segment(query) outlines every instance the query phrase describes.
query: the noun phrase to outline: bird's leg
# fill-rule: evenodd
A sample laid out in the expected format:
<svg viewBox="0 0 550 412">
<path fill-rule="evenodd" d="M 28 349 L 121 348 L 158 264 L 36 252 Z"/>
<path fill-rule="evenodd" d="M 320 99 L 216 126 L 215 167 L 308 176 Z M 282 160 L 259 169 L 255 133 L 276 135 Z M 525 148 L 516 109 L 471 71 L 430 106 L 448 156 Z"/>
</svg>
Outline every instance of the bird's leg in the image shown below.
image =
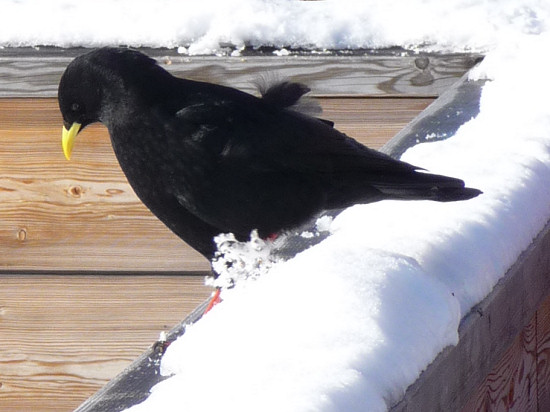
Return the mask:
<svg viewBox="0 0 550 412">
<path fill-rule="evenodd" d="M 215 291 L 213 292 L 210 300 L 206 308 L 203 313 L 203 316 L 209 312 L 213 307 L 222 301 L 222 300 L 220 296 L 221 292 L 221 288 L 220 287 L 216 287 Z"/>
</svg>

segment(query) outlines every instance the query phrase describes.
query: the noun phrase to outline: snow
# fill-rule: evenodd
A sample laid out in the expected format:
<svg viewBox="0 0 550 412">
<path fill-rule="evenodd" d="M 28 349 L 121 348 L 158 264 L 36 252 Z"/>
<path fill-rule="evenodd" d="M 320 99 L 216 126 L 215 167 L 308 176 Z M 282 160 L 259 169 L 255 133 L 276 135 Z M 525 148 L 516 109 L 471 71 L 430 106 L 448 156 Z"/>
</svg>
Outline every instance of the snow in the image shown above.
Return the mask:
<svg viewBox="0 0 550 412">
<path fill-rule="evenodd" d="M 238 283 L 247 280 L 257 278 L 269 272 L 270 270 L 278 260 L 276 257 L 271 255 L 271 248 L 269 242 L 260 238 L 256 230 L 251 233 L 249 242 L 238 242 L 232 233 L 218 235 L 214 239 L 217 246 L 217 250 L 216 255 L 212 261 L 212 266 L 215 272 L 219 274 L 218 278 L 207 278 L 207 284 L 225 290 L 231 289 Z"/>
<path fill-rule="evenodd" d="M 110 44 L 175 48 L 185 54 L 226 53 L 237 55 L 244 46 L 273 45 L 281 57 L 298 47 L 317 49 L 403 46 L 414 49 L 487 52 L 487 56 L 471 77 L 489 79 L 482 91 L 479 115 L 462 126 L 451 139 L 413 146 L 402 158 L 433 172 L 463 178 L 469 186 L 481 189 L 485 194 L 463 203 L 388 202 L 350 207 L 332 221 L 324 218 L 317 227 L 332 232 L 327 239 L 286 262 L 273 261 L 265 251 L 269 246 L 253 236 L 251 243 L 239 244 L 226 235 L 219 238 L 221 248 L 248 273 L 251 263 L 255 276 L 241 276 L 243 271 L 220 278 L 224 288 L 237 281 L 237 287 L 224 290 L 223 301 L 167 349 L 160 372 L 171 377 L 154 387 L 149 398 L 129 411 L 310 411 L 329 412 L 382 411 L 402 397 L 403 393 L 443 348 L 458 343 L 458 323 L 474 304 L 483 299 L 550 218 L 550 110 L 547 99 L 550 94 L 550 59 L 545 55 L 550 46 L 550 2 L 543 0 L 450 0 L 356 1 L 348 0 L 312 2 L 244 0 L 232 1 L 106 1 L 84 2 L 23 0 L 2 2 L 0 45 L 96 46 Z"/>
<path fill-rule="evenodd" d="M 225 46 L 230 45 L 234 54 L 246 46 L 270 45 L 279 48 L 278 54 L 285 55 L 285 47 L 299 47 L 319 49 L 376 48 L 398 45 L 436 50 L 470 50 L 484 51 L 494 47 L 502 38 L 512 38 L 518 33 L 539 33 L 548 29 L 550 11 L 547 0 L 486 0 L 482 1 L 460 0 L 331 0 L 308 2 L 292 0 L 156 0 L 105 0 L 87 1 L 53 0 L 4 0 L 1 5 L 0 26 L 0 46 L 33 46 L 46 45 L 95 47 L 105 45 L 122 45 L 179 48 L 180 52 L 192 54 L 226 53 Z"/>
</svg>

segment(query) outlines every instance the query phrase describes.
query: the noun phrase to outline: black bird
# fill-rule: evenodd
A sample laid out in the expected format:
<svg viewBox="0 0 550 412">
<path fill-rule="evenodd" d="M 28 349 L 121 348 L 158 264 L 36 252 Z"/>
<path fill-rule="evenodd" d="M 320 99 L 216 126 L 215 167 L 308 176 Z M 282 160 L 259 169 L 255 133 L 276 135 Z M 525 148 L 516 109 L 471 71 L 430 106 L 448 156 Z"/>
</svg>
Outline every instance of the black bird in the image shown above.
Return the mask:
<svg viewBox="0 0 550 412">
<path fill-rule="evenodd" d="M 133 189 L 144 204 L 177 235 L 207 258 L 212 258 L 215 251 L 213 237 L 218 234 L 231 232 L 244 241 L 255 228 L 263 238 L 294 227 L 327 210 L 388 199 L 450 201 L 471 199 L 482 192 L 465 186 L 462 180 L 423 172 L 418 168 L 368 148 L 333 128 L 332 123 L 300 112 L 295 108 L 309 88 L 299 83 L 281 82 L 264 90 L 260 98 L 229 87 L 174 77 L 158 65 L 155 60 L 137 51 L 115 48 L 102 48 L 76 58 L 67 67 L 59 83 L 58 98 L 63 120 L 63 149 L 66 157 L 70 158 L 75 136 L 90 123 L 101 122 L 108 128 L 113 148 L 121 167 Z"/>
</svg>

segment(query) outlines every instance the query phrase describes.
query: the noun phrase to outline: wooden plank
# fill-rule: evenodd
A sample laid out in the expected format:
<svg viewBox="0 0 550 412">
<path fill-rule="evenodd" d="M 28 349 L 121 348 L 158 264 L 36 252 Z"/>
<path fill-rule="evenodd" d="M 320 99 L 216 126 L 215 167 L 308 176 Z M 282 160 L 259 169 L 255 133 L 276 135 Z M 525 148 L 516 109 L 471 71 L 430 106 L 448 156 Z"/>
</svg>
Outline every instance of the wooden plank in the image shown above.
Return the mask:
<svg viewBox="0 0 550 412">
<path fill-rule="evenodd" d="M 531 320 L 496 364 L 472 397 L 462 410 L 463 412 L 480 411 L 545 411 L 550 410 L 550 295 L 548 295 Z"/>
<path fill-rule="evenodd" d="M 537 387 L 537 391 L 538 411 L 550 411 L 550 295 L 541 306 L 537 313 L 537 379 L 536 383 Z M 550 277 L 550 270 L 546 275 Z"/>
<path fill-rule="evenodd" d="M 202 317 L 210 302 L 204 301 L 179 324 L 167 333 L 162 341 L 158 341 L 133 362 L 124 372 L 118 375 L 100 390 L 80 405 L 74 412 L 96 412 L 100 411 L 119 412 L 144 401 L 150 396 L 152 387 L 166 378 L 161 375 L 160 367 L 162 358 L 168 346 L 185 333 L 187 326 L 192 325 Z"/>
<path fill-rule="evenodd" d="M 323 109 L 322 117 L 335 122 L 334 127 L 366 145 L 375 149 L 380 149 L 384 145 L 418 115 L 428 107 L 435 99 L 429 98 L 345 98 L 326 97 L 317 99 L 320 103 Z"/>
<path fill-rule="evenodd" d="M 446 139 L 452 137 L 461 126 L 479 114 L 479 103 L 481 95 L 481 87 L 485 81 L 467 81 L 467 74 L 437 99 L 437 103 L 425 110 L 396 134 L 381 150 L 392 156 L 399 158 L 409 148 L 420 143 L 427 143 Z"/>
<path fill-rule="evenodd" d="M 203 276 L 130 276 L 34 275 L 30 276 L 0 275 L 0 411 L 71 411 L 122 370 L 157 339 L 160 331 L 170 329 L 209 296 L 210 289 L 204 286 Z"/>
<path fill-rule="evenodd" d="M 79 136 L 71 163 L 65 160 L 60 149 L 60 130 L 62 123 L 55 99 L 0 99 L 0 192 L 0 270 L 111 271 L 209 271 L 208 262 L 169 231 L 139 202 L 119 168 L 110 145 L 107 130 L 101 125 L 92 125 Z M 378 148 L 428 105 L 433 99 L 415 98 L 388 99 L 382 98 L 364 99 L 324 98 L 319 100 L 325 111 L 323 117 L 335 120 L 336 127 L 372 147 Z"/>
<path fill-rule="evenodd" d="M 504 411 L 533 412 L 547 409 L 538 409 L 537 392 L 537 316 L 535 315 L 509 348 L 478 389 L 477 392 L 463 408 L 462 412 Z"/>
<path fill-rule="evenodd" d="M 232 57 L 200 56 L 193 57 L 177 54 L 175 50 L 161 49 L 142 49 L 145 53 L 156 58 L 170 71 L 179 76 L 227 84 L 251 92 L 255 91 L 254 81 L 266 76 L 275 76 L 279 78 L 288 78 L 308 84 L 317 94 L 380 95 L 437 96 L 456 81 L 480 59 L 481 55 L 469 54 L 413 54 L 400 50 L 384 53 L 363 52 L 346 55 L 323 55 L 305 54 L 282 57 L 261 55 Z M 56 95 L 59 79 L 65 67 L 75 56 L 84 53 L 86 49 L 67 49 L 43 48 L 13 49 L 0 49 L 0 97 L 52 97 Z"/>
</svg>

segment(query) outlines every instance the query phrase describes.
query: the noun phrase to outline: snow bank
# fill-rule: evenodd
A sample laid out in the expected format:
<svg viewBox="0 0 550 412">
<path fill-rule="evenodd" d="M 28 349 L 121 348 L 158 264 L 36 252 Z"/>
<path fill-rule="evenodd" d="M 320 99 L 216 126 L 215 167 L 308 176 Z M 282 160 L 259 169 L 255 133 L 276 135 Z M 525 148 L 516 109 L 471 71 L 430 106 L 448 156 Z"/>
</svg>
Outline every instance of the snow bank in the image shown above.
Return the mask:
<svg viewBox="0 0 550 412">
<path fill-rule="evenodd" d="M 227 44 L 238 50 L 247 45 L 322 49 L 377 48 L 399 45 L 410 48 L 422 47 L 434 50 L 488 50 L 504 37 L 513 37 L 519 33 L 536 34 L 547 29 L 550 6 L 546 0 L 489 0 L 473 2 L 469 0 L 338 0 L 312 1 L 282 0 L 186 0 L 107 0 L 85 1 L 51 0 L 46 2 L 33 0 L 4 0 L 1 5 L 0 24 L 0 46 L 17 46 L 54 45 L 63 47 L 80 46 L 95 47 L 105 45 L 120 45 L 179 48 L 185 53 L 198 54 L 223 53 Z"/>
<path fill-rule="evenodd" d="M 483 89 L 480 113 L 448 140 L 419 145 L 405 152 L 404 159 L 434 172 L 463 178 L 468 185 L 485 191 L 483 195 L 465 202 L 449 203 L 387 201 L 369 205 L 358 205 L 348 209 L 333 221 L 329 238 L 287 262 L 275 264 L 269 272 L 255 280 L 243 282 L 225 296 L 225 300 L 169 348 L 162 362 L 162 373 L 173 376 L 156 386 L 147 402 L 129 409 L 133 412 L 156 411 L 347 411 L 382 411 L 398 399 L 444 346 L 456 344 L 460 318 L 488 293 L 550 217 L 550 107 L 546 100 L 550 93 L 550 62 L 544 53 L 550 46 L 550 33 L 519 35 L 498 45 L 471 76 L 491 79 Z"/>
<path fill-rule="evenodd" d="M 235 291 L 222 304 L 189 330 L 187 338 L 177 341 L 163 359 L 163 373 L 175 373 L 175 377 L 154 389 L 151 410 L 192 410 L 287 411 L 364 410 L 366 399 L 369 410 L 384 409 L 384 402 L 379 393 L 398 395 L 396 389 L 417 376 L 416 364 L 410 362 L 411 356 L 427 364 L 438 352 L 433 348 L 415 356 L 418 347 L 423 347 L 435 339 L 450 344 L 456 342 L 456 331 L 451 327 L 458 319 L 458 309 L 455 302 L 447 298 L 444 286 L 432 280 L 412 259 L 380 251 L 351 248 L 336 237 L 332 237 L 316 248 L 304 253 L 243 290 Z M 182 388 L 202 388 L 206 392 L 190 395 Z M 400 340 L 407 335 L 408 347 L 402 348 Z M 399 370 L 397 375 L 388 374 L 387 368 Z"/>
</svg>

